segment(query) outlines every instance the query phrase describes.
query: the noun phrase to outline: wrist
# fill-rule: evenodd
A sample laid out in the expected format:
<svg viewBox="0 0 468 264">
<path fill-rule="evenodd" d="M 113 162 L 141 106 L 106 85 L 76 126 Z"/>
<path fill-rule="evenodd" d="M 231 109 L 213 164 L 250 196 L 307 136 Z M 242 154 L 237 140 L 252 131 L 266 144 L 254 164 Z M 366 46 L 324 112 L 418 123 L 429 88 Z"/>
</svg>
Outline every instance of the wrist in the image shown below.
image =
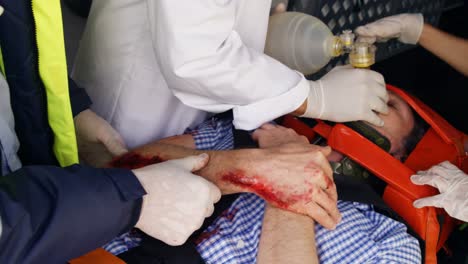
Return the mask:
<svg viewBox="0 0 468 264">
<path fill-rule="evenodd" d="M 310 90 L 309 95 L 307 99 L 306 109 L 302 117 L 315 118 L 319 118 L 322 116 L 323 112 L 323 108 L 324 106 L 322 100 L 323 94 L 323 90 L 322 83 L 319 79 L 319 81 L 311 81 L 309 82 L 310 86 Z"/>
<path fill-rule="evenodd" d="M 223 152 L 216 152 L 210 153 L 210 165 L 198 173 L 205 175 L 209 175 L 209 179 L 219 187 L 223 194 L 227 194 L 247 192 L 253 192 L 251 185 L 253 178 L 256 174 L 257 168 L 261 163 L 260 159 L 265 155 L 264 151 L 261 149 L 243 149 L 239 150 L 230 151 L 228 155 L 223 155 Z"/>
<path fill-rule="evenodd" d="M 424 27 L 424 19 L 423 14 L 420 13 L 416 14 L 411 14 L 407 15 L 405 25 L 404 31 L 405 33 L 400 36 L 400 40 L 404 43 L 413 44 L 417 44 L 419 41 L 423 31 Z"/>
</svg>

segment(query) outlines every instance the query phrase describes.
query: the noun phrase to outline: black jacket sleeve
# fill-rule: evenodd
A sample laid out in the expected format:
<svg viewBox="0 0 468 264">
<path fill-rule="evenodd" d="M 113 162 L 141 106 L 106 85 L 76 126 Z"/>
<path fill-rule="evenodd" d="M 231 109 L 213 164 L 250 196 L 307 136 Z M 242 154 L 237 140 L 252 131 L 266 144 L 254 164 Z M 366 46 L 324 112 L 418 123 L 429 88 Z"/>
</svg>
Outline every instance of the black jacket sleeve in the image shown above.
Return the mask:
<svg viewBox="0 0 468 264">
<path fill-rule="evenodd" d="M 68 260 L 82 255 L 104 244 L 120 234 L 130 230 L 136 223 L 140 214 L 142 198 L 145 192 L 134 174 L 127 170 L 117 169 L 98 169 L 77 165 L 64 168 L 41 166 L 32 166 L 21 169 L 0 179 L 0 210 L 2 230 L 0 241 L 0 263 L 64 263 Z"/>
<path fill-rule="evenodd" d="M 81 112 L 89 108 L 91 104 L 92 103 L 90 98 L 84 89 L 78 86 L 73 79 L 69 77 L 68 79 L 69 89 L 69 93 L 72 110 L 73 116 L 75 117 Z"/>
</svg>

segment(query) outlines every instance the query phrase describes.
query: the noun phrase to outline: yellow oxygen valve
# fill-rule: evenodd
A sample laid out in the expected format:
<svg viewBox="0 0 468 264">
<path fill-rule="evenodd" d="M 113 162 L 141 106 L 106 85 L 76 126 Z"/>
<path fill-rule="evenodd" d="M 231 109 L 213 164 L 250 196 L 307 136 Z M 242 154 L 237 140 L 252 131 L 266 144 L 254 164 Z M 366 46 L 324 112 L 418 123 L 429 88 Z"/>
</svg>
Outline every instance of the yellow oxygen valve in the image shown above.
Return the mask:
<svg viewBox="0 0 468 264">
<path fill-rule="evenodd" d="M 349 54 L 349 60 L 351 65 L 356 68 L 368 68 L 375 63 L 375 58 L 376 48 L 374 45 L 364 42 L 355 42 L 350 53 Z"/>
<path fill-rule="evenodd" d="M 355 36 L 352 32 L 351 30 L 343 30 L 342 34 L 340 36 L 341 41 L 343 45 L 343 52 L 346 53 L 350 53 L 352 50 L 354 42 Z"/>
</svg>

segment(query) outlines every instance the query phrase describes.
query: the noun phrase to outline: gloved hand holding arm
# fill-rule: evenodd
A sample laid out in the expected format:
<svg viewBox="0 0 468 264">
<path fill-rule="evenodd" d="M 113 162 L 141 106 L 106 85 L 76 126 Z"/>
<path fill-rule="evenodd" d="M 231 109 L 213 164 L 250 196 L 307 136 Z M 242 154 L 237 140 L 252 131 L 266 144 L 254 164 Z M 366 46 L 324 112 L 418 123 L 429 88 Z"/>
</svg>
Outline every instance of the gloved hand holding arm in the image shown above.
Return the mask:
<svg viewBox="0 0 468 264">
<path fill-rule="evenodd" d="M 424 22 L 423 14 L 402 14 L 384 18 L 357 28 L 356 32 L 361 40 L 369 42 L 383 42 L 393 38 L 398 38 L 399 41 L 409 44 L 419 44 L 466 76 L 468 76 L 468 40 L 456 37 L 439 30 Z"/>
<path fill-rule="evenodd" d="M 101 167 L 113 157 L 123 154 L 128 151 L 122 138 L 118 132 L 106 121 L 90 110 L 86 109 L 78 114 L 74 119 L 75 127 L 80 158 L 85 161 L 88 165 L 92 165 L 95 167 Z"/>
<path fill-rule="evenodd" d="M 414 206 L 417 208 L 428 206 L 433 206 L 445 209 L 449 215 L 463 221 L 468 222 L 468 175 L 449 162 L 446 161 L 432 167 L 426 171 L 421 171 L 411 177 L 412 182 L 418 185 L 430 185 L 439 189 L 440 194 L 430 197 L 419 199 L 414 202 Z"/>
<path fill-rule="evenodd" d="M 148 194 L 143 197 L 142 211 L 136 226 L 147 234 L 173 246 L 182 245 L 192 233 L 201 227 L 205 218 L 211 215 L 214 210 L 214 203 L 218 202 L 221 197 L 221 192 L 214 184 L 201 177 L 195 176 L 190 172 L 201 170 L 208 162 L 209 158 L 207 154 L 202 154 L 198 156 L 191 156 L 177 160 L 172 160 L 138 169 L 133 171 Z"/>
<path fill-rule="evenodd" d="M 0 263 L 41 263 L 45 260 L 50 263 L 64 263 L 89 251 L 103 245 L 112 239 L 136 226 L 146 233 L 171 245 L 180 245 L 200 226 L 204 219 L 213 212 L 213 204 L 220 198 L 220 191 L 211 183 L 189 172 L 204 167 L 209 157 L 205 154 L 166 162 L 131 171 L 120 169 L 98 169 L 78 165 L 62 168 L 47 166 L 34 166 L 22 168 L 9 175 L 0 178 Z"/>
</svg>

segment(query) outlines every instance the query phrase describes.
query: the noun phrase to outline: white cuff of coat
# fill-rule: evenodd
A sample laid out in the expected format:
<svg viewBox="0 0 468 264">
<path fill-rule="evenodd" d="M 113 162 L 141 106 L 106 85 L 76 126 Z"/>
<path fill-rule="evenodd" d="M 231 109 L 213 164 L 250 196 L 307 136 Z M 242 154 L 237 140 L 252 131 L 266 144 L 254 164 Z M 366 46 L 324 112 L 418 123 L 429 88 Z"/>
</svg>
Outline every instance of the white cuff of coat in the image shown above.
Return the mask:
<svg viewBox="0 0 468 264">
<path fill-rule="evenodd" d="M 304 102 L 308 97 L 310 88 L 309 81 L 301 74 L 302 78 L 296 86 L 285 93 L 250 104 L 242 106 L 237 106 L 233 108 L 233 113 L 234 119 L 233 124 L 237 129 L 248 130 L 252 130 L 258 128 L 263 124 L 273 120 L 274 119 L 297 110 Z"/>
</svg>

